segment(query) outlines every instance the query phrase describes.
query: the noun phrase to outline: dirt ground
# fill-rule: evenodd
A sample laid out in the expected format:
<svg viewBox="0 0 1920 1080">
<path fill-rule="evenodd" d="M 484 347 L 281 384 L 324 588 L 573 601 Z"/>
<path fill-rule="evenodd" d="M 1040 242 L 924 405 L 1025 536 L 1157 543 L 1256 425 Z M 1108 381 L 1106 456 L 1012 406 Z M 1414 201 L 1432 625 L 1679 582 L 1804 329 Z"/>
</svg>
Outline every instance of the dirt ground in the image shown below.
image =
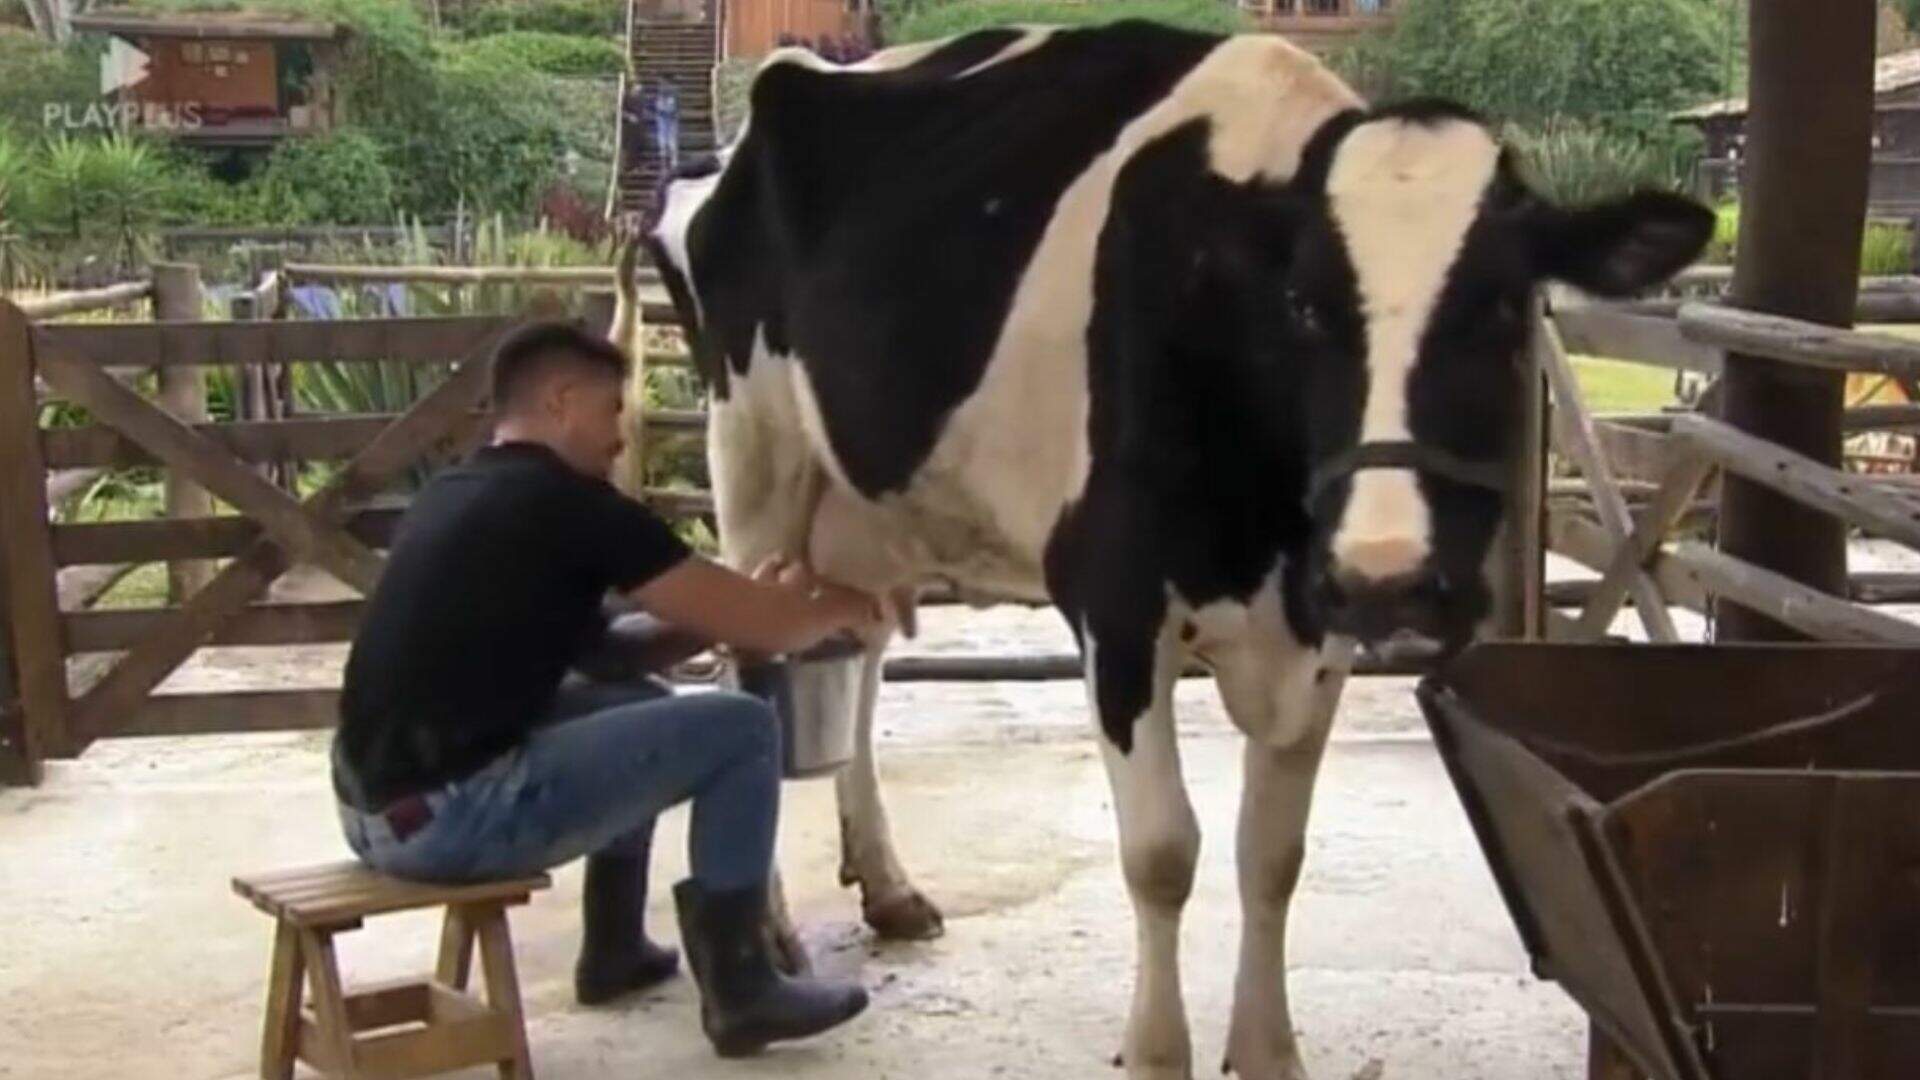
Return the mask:
<svg viewBox="0 0 1920 1080">
<path fill-rule="evenodd" d="M 1132 920 L 1116 865 L 1110 804 L 1075 683 L 889 685 L 882 698 L 882 767 L 902 856 L 949 916 L 947 937 L 928 945 L 876 946 L 859 926 L 856 898 L 833 882 L 838 850 L 830 783 L 790 785 L 781 844 L 791 899 L 823 968 L 858 978 L 874 992 L 872 1012 L 841 1032 L 749 1062 L 719 1063 L 698 1036 L 691 985 L 683 978 L 647 999 L 589 1011 L 571 1002 L 570 973 L 577 933 L 578 867 L 570 867 L 513 922 L 536 1066 L 543 1078 L 947 1078 L 1111 1077 L 1132 971 Z M 232 873 L 344 856 L 325 774 L 324 733 L 105 741 L 77 762 L 55 764 L 44 787 L 0 792 L 0 1078 L 233 1078 L 254 1075 L 270 925 L 228 890 Z M 1321 782 L 1290 946 L 1295 1013 L 1309 1066 L 1320 1080 L 1551 1080 L 1581 1076 L 1585 1022 L 1558 989 L 1534 980 L 1403 679 L 1351 683 Z M 1184 966 L 1199 1076 L 1218 1064 L 1231 998 L 1239 910 L 1231 859 L 1240 745 L 1205 682 L 1187 681 L 1179 691 L 1187 773 L 1205 837 L 1200 878 L 1186 924 Z M 1069 641 L 1052 614 L 1005 609 L 984 613 L 934 611 L 914 652 L 1065 651 Z M 331 685 L 341 650 L 208 650 L 167 687 Z M 436 932 L 422 917 L 378 919 L 342 943 L 350 980 L 424 971 Z M 684 814 L 665 819 L 658 845 L 652 923 L 672 939 L 665 885 L 683 873 Z"/>
</svg>

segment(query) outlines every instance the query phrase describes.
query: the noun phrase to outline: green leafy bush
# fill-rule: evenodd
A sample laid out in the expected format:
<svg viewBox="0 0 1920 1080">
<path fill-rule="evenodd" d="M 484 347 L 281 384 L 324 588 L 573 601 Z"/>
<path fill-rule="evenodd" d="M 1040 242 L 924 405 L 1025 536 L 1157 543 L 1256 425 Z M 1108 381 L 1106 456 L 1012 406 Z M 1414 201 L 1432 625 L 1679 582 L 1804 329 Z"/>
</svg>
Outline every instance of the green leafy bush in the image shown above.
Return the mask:
<svg viewBox="0 0 1920 1080">
<path fill-rule="evenodd" d="M 586 38 L 539 31 L 510 31 L 462 42 L 449 48 L 449 53 L 470 64 L 498 68 L 515 66 L 556 76 L 599 76 L 616 77 L 626 68 L 623 49 L 617 40 L 610 38 Z"/>
<path fill-rule="evenodd" d="M 494 0 L 480 5 L 464 5 L 445 16 L 447 29 L 466 36 L 481 37 L 512 31 L 531 31 L 607 40 L 624 39 L 626 26 L 626 0 Z"/>
<path fill-rule="evenodd" d="M 391 221 L 395 213 L 395 181 L 376 142 L 361 132 L 343 131 L 325 136 L 285 140 L 273 151 L 254 183 L 262 221 L 275 224 L 373 224 Z"/>
<path fill-rule="evenodd" d="M 950 0 L 943 2 L 898 5 L 888 13 L 886 36 L 892 44 L 936 39 L 991 27 L 1019 24 L 1076 25 L 1104 24 L 1125 19 L 1142 19 L 1198 31 L 1230 33 L 1248 29 L 1249 23 L 1234 6 L 1221 0 L 1115 0 L 1099 3 L 1071 2 L 1067 0 Z"/>
<path fill-rule="evenodd" d="M 83 108 L 100 100 L 97 45 L 84 42 L 63 47 L 50 44 L 31 31 L 0 25 L 0 127 L 11 128 L 19 136 L 44 130 L 47 106 Z"/>
<path fill-rule="evenodd" d="M 1740 24 L 1721 0 L 1408 0 L 1391 33 L 1380 42 L 1379 69 L 1389 78 L 1394 95 L 1438 95 L 1460 100 L 1503 120 L 1536 125 L 1550 120 L 1577 119 L 1648 135 L 1665 129 L 1670 112 L 1738 89 L 1738 60 L 1744 56 Z"/>
<path fill-rule="evenodd" d="M 1912 228 L 1905 222 L 1868 221 L 1863 235 L 1860 264 L 1861 276 L 1885 276 L 1910 274 L 1914 265 L 1914 237 Z M 1740 208 L 1736 202 L 1718 207 L 1715 233 L 1702 260 L 1706 262 L 1730 264 L 1735 256 L 1740 226 Z"/>
</svg>

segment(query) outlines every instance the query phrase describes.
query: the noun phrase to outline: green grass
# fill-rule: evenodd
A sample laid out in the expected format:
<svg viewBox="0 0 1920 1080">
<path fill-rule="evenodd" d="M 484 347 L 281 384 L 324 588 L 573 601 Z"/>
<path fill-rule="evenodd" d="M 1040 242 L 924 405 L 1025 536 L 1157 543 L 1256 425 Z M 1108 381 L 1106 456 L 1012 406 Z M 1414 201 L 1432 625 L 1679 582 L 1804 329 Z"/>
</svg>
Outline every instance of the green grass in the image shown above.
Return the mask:
<svg viewBox="0 0 1920 1080">
<path fill-rule="evenodd" d="M 1661 368 L 1615 360 L 1590 357 L 1574 357 L 1573 361 L 1578 378 L 1587 396 L 1589 410 L 1595 413 L 1652 412 L 1674 403 L 1673 373 Z"/>
<path fill-rule="evenodd" d="M 947 2 L 915 4 L 893 19 L 888 38 L 892 43 L 899 44 L 943 38 L 991 27 L 1026 24 L 1063 25 L 1103 24 L 1126 19 L 1144 19 L 1187 29 L 1226 34 L 1248 29 L 1248 23 L 1235 8 L 1218 0 L 1112 0 L 1100 3 L 1071 3 L 1058 0 L 951 0 Z"/>
</svg>

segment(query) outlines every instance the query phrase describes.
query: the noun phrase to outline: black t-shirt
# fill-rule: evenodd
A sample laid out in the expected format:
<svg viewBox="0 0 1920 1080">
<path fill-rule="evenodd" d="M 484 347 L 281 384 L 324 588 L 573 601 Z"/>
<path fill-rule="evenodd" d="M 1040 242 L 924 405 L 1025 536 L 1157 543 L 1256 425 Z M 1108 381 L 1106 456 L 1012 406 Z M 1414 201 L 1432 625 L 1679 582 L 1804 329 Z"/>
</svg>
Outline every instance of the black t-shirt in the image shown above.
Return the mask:
<svg viewBox="0 0 1920 1080">
<path fill-rule="evenodd" d="M 517 745 L 545 712 L 569 665 L 607 630 L 602 604 L 608 590 L 636 588 L 680 563 L 690 551 L 660 518 L 600 480 L 578 473 L 544 445 L 509 443 L 482 448 L 466 462 L 438 473 L 417 496 L 402 521 L 346 666 L 336 760 L 358 780 L 370 809 L 468 775 Z"/>
</svg>

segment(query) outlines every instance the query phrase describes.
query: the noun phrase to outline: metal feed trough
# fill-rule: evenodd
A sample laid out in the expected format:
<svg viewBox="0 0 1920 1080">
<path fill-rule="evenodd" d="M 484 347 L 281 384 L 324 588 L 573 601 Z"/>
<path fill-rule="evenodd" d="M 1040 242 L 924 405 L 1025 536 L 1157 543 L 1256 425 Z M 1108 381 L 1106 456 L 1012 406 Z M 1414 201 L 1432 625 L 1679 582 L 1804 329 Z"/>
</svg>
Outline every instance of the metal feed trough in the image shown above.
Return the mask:
<svg viewBox="0 0 1920 1080">
<path fill-rule="evenodd" d="M 1920 649 L 1866 646 L 1698 646 L 1491 644 L 1474 648 L 1422 685 L 1419 699 L 1537 973 L 1558 983 L 1584 1007 L 1621 1056 L 1651 1080 L 1889 1080 L 1920 1077 Z"/>
</svg>

